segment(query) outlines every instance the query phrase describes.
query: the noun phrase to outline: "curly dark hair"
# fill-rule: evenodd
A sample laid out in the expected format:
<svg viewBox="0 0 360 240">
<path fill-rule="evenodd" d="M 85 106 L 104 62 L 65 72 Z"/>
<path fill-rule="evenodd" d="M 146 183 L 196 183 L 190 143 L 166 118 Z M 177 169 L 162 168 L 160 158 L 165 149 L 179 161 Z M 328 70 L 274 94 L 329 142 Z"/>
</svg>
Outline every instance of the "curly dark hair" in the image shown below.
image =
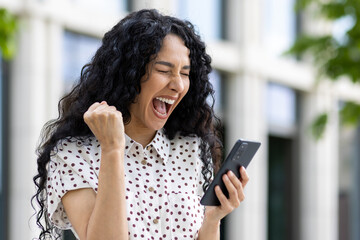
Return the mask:
<svg viewBox="0 0 360 240">
<path fill-rule="evenodd" d="M 146 66 L 160 50 L 164 37 L 169 34 L 174 34 L 180 37 L 190 51 L 191 68 L 190 73 L 190 87 L 188 92 L 174 110 L 164 126 L 164 132 L 169 139 L 173 139 L 177 132 L 184 136 L 195 135 L 201 138 L 200 148 L 201 152 L 200 156 L 204 166 L 202 171 L 205 181 L 203 185 L 204 191 L 208 187 L 213 170 L 216 170 L 221 157 L 221 149 L 222 145 L 218 135 L 217 126 L 218 120 L 214 114 L 213 108 L 214 98 L 214 91 L 208 76 L 211 71 L 211 59 L 205 50 L 205 44 L 195 32 L 194 27 L 190 22 L 180 20 L 170 16 L 165 16 L 154 10 L 141 10 L 129 14 L 104 35 L 101 46 L 97 51 L 91 61 L 83 67 L 79 81 L 74 87 L 72 91 L 60 100 L 58 105 L 59 117 L 46 123 L 42 132 L 42 141 L 37 150 L 38 157 L 37 159 L 38 173 L 33 179 L 38 191 L 32 198 L 41 208 L 36 214 L 36 221 L 41 230 L 39 238 L 43 239 L 53 236 L 55 232 L 59 233 L 49 220 L 46 206 L 47 194 L 46 188 L 47 176 L 47 167 L 50 157 L 60 140 L 70 137 L 81 138 L 83 139 L 94 135 L 83 120 L 83 115 L 94 102 L 100 102 L 104 100 L 110 105 L 114 106 L 123 114 L 124 124 L 129 123 L 131 117 L 128 108 L 134 101 L 141 90 L 141 79 L 146 73 Z M 209 105 L 209 96 L 213 103 Z"/>
</svg>

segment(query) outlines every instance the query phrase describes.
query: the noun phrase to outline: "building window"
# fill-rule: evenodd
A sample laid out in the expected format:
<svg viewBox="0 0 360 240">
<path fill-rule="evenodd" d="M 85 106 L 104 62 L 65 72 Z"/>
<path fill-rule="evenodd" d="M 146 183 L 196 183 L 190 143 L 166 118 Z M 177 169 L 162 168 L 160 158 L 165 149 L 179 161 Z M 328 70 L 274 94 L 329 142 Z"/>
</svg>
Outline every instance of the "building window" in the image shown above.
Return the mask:
<svg viewBox="0 0 360 240">
<path fill-rule="evenodd" d="M 220 117 L 222 116 L 223 112 L 223 95 L 222 93 L 223 89 L 222 85 L 223 81 L 223 75 L 219 72 L 215 70 L 214 70 L 210 73 L 209 77 L 210 81 L 213 86 L 214 92 L 215 90 L 214 97 L 215 101 L 214 108 L 215 113 Z M 208 99 L 211 101 L 208 103 L 212 104 L 212 99 Z"/>
<path fill-rule="evenodd" d="M 2 63 L 1 54 L 0 56 L 0 136 L 3 136 L 3 116 L 4 118 L 3 109 L 3 84 L 2 67 Z M 3 166 L 2 168 L 3 159 L 2 155 L 3 151 L 3 140 L 4 139 L 0 138 L 0 194 L 1 198 L 0 198 L 2 201 L 3 177 Z"/>
<path fill-rule="evenodd" d="M 290 47 L 294 41 L 296 37 L 297 30 L 296 19 L 296 13 L 294 9 L 295 0 L 265 0 L 263 6 L 263 31 L 263 41 L 262 43 L 264 47 L 267 54 L 274 57 L 278 57 Z"/>
<path fill-rule="evenodd" d="M 7 108 L 8 98 L 8 89 L 7 85 L 8 81 L 8 65 L 2 59 L 0 53 L 0 137 L 0 198 L 0 239 L 7 239 L 7 228 L 8 230 L 7 218 L 8 214 L 7 209 L 7 198 L 8 180 L 7 171 L 8 165 L 7 161 L 8 157 L 7 151 L 8 147 L 7 143 L 8 141 L 8 131 L 7 133 L 8 125 L 8 112 Z"/>
<path fill-rule="evenodd" d="M 112 14 L 116 15 L 122 12 L 128 11 L 129 5 L 130 0 L 71 0 L 71 3 L 79 7 L 84 8 L 90 10 L 102 12 L 108 14 Z"/>
<path fill-rule="evenodd" d="M 222 0 L 195 0 L 197 1 L 189 0 L 175 0 L 176 4 L 176 16 L 182 19 L 188 20 L 195 25 L 196 29 L 200 34 L 204 41 L 212 41 L 217 40 L 222 38 L 222 28 L 223 24 L 222 23 L 223 19 L 222 15 L 223 11 L 222 12 L 223 7 Z"/>
<path fill-rule="evenodd" d="M 267 119 L 270 132 L 276 135 L 292 135 L 296 129 L 296 121 L 297 117 L 296 104 L 297 104 L 296 97 L 296 92 L 292 89 L 282 85 L 273 83 L 269 83 L 267 87 L 266 101 Z"/>
<path fill-rule="evenodd" d="M 298 140 L 296 123 L 297 107 L 297 95 L 295 90 L 278 84 L 269 83 L 267 87 L 266 107 L 267 111 L 267 118 L 269 129 L 268 147 L 269 151 L 268 156 L 268 240 L 283 240 L 288 239 L 297 240 L 299 235 L 298 228 L 299 222 L 298 215 L 298 193 L 297 191 L 299 183 L 298 168 Z"/>
<path fill-rule="evenodd" d="M 360 221 L 360 192 L 358 184 L 360 181 L 360 151 L 358 146 L 360 145 L 360 127 L 352 128 L 342 126 L 340 129 L 339 140 L 339 216 L 338 220 L 339 232 L 339 239 L 346 240 L 356 240 L 360 239 L 360 231 L 359 227 Z"/>
<path fill-rule="evenodd" d="M 100 47 L 101 41 L 100 39 L 76 33 L 68 31 L 65 31 L 63 37 L 64 37 L 63 42 L 64 42 L 63 49 L 63 73 L 64 91 L 68 93 L 73 86 L 75 81 L 79 79 L 82 67 L 89 62 L 94 55 L 97 49 Z"/>
</svg>

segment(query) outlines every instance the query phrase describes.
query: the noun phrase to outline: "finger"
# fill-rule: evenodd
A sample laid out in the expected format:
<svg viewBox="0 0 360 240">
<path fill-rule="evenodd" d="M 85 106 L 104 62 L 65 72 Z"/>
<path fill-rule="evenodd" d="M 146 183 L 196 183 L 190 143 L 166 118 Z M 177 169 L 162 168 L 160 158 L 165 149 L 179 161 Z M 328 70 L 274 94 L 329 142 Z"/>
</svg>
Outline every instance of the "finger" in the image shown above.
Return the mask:
<svg viewBox="0 0 360 240">
<path fill-rule="evenodd" d="M 91 112 L 92 112 L 101 104 L 98 102 L 94 102 L 96 103 L 93 103 L 83 115 L 83 118 L 86 123 L 88 123 L 89 117 L 90 119 Z"/>
<path fill-rule="evenodd" d="M 237 207 L 240 203 L 239 194 L 236 188 L 232 183 L 227 174 L 224 174 L 223 176 L 223 180 L 227 189 L 229 193 L 229 201 L 230 201 L 232 206 Z M 242 191 L 243 190 L 240 190 L 240 195 Z"/>
<path fill-rule="evenodd" d="M 110 106 L 107 108 L 111 111 L 117 111 L 117 110 L 115 106 Z"/>
<path fill-rule="evenodd" d="M 107 101 L 102 101 L 101 103 L 97 102 L 93 103 L 85 113 L 84 112 L 83 118 L 85 122 L 85 123 L 89 124 L 94 115 L 92 114 L 95 113 L 100 113 L 105 110 L 108 106 L 106 102 Z"/>
<path fill-rule="evenodd" d="M 105 110 L 108 110 L 109 106 L 104 100 L 103 102 L 102 102 L 93 109 L 93 112 L 101 112 Z"/>
<path fill-rule="evenodd" d="M 93 111 L 98 112 L 104 112 L 102 111 L 111 112 L 119 112 L 116 107 L 112 105 L 108 105 L 106 101 L 102 101 Z"/>
<path fill-rule="evenodd" d="M 236 189 L 238 196 L 239 199 L 241 199 L 243 195 L 243 187 L 241 181 L 237 177 L 232 171 L 228 171 L 227 175 L 229 178 L 231 182 Z"/>
<path fill-rule="evenodd" d="M 236 189 L 240 189 L 242 184 L 241 183 L 240 179 L 231 171 L 231 170 L 227 172 L 227 175 L 230 180 L 235 187 Z"/>
<path fill-rule="evenodd" d="M 101 104 L 98 102 L 93 103 L 88 109 L 87 112 L 91 112 L 99 106 Z"/>
<path fill-rule="evenodd" d="M 90 106 L 90 108 L 88 110 L 92 111 L 101 106 L 108 106 L 107 102 L 106 101 L 102 101 L 100 102 L 96 102 Z"/>
<path fill-rule="evenodd" d="M 248 182 L 249 181 L 249 177 L 245 168 L 243 166 L 240 168 L 240 172 L 242 187 L 244 188 Z"/>
<path fill-rule="evenodd" d="M 229 202 L 227 198 L 222 191 L 221 189 L 218 185 L 216 186 L 215 187 L 215 193 L 221 205 L 221 206 L 225 208 L 229 206 L 228 202 Z"/>
<path fill-rule="evenodd" d="M 222 191 L 220 187 L 218 186 L 215 187 L 215 192 L 218 199 L 221 205 L 220 206 L 220 207 L 223 211 L 224 212 L 224 216 L 228 214 L 234 210 L 237 206 L 230 202 L 229 200 Z"/>
</svg>

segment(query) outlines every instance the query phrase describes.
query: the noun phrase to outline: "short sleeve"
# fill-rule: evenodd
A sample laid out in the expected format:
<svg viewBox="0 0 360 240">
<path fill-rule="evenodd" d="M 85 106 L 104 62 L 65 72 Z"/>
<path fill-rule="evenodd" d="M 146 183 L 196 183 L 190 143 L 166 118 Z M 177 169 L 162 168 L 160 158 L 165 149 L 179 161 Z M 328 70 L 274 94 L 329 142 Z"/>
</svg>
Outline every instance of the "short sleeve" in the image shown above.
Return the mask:
<svg viewBox="0 0 360 240">
<path fill-rule="evenodd" d="M 85 188 L 91 188 L 97 193 L 98 177 L 98 173 L 99 167 L 95 163 L 99 164 L 100 158 L 95 159 L 96 155 L 90 148 L 86 149 L 87 147 L 78 143 L 69 141 L 69 142 L 61 145 L 58 149 L 55 155 L 51 156 L 48 168 L 47 189 L 47 199 L 48 215 L 51 222 L 57 227 L 61 229 L 68 229 L 72 227 L 69 221 L 61 200 L 62 198 L 68 191 Z"/>
</svg>

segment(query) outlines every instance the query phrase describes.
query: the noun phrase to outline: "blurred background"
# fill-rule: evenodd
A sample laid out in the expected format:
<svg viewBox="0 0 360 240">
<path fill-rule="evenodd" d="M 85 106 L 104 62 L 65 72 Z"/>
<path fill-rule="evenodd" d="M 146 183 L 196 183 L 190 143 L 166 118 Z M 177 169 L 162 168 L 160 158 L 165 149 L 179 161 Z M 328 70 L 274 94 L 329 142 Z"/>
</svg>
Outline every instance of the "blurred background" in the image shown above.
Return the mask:
<svg viewBox="0 0 360 240">
<path fill-rule="evenodd" d="M 129 12 L 143 8 L 156 8 L 163 12 L 191 21 L 207 44 L 207 51 L 212 56 L 214 70 L 210 77 L 216 91 L 216 111 L 224 125 L 224 144 L 227 152 L 238 138 L 251 139 L 263 142 L 261 148 L 248 168 L 250 181 L 246 189 L 246 199 L 237 210 L 227 217 L 221 224 L 223 240 L 360 240 L 360 130 L 357 117 L 351 126 L 342 124 L 341 111 L 351 102 L 355 113 L 360 102 L 359 75 L 355 75 L 360 67 L 360 44 L 354 46 L 348 54 L 354 62 L 327 68 L 338 74 L 328 74 L 325 60 L 341 55 L 332 48 L 350 42 L 349 31 L 358 20 L 351 17 L 360 10 L 359 0 L 347 1 L 324 1 L 350 4 L 354 4 L 331 19 L 321 18 L 318 1 L 274 0 L 0 0 L 0 89 L 1 93 L 0 116 L 0 239 L 18 240 L 36 238 L 38 233 L 29 199 L 36 192 L 32 179 L 36 172 L 36 149 L 42 127 L 46 121 L 57 117 L 57 103 L 78 78 L 83 65 L 89 61 L 100 44 L 103 34 Z M 341 74 L 341 69 L 351 64 L 354 75 Z M 294 45 L 304 33 L 314 37 Z M 70 233 L 65 233 L 64 240 L 73 239 Z M 330 36 L 333 42 L 323 38 L 319 40 L 324 35 Z M 290 49 L 292 54 L 282 54 Z M 294 11 L 296 3 L 300 10 Z M 350 12 L 350 17 L 342 17 Z"/>
</svg>

